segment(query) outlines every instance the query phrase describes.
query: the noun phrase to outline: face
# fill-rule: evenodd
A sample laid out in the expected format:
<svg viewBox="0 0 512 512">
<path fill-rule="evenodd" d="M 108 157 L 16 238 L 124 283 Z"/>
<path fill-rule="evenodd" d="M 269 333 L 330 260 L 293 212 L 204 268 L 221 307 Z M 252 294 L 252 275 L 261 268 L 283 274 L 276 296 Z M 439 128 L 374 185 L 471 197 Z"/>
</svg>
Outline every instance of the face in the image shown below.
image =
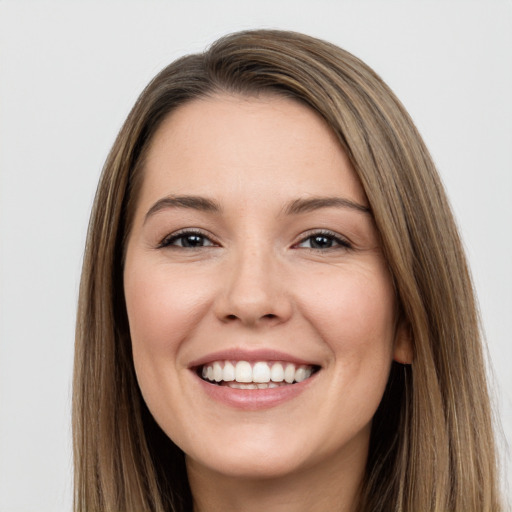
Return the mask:
<svg viewBox="0 0 512 512">
<path fill-rule="evenodd" d="M 406 359 L 407 344 L 401 333 L 392 283 L 363 190 L 344 152 L 328 127 L 313 111 L 293 100 L 274 97 L 251 98 L 220 96 L 194 101 L 179 108 L 165 120 L 151 143 L 127 249 L 124 281 L 135 368 L 142 394 L 153 416 L 170 438 L 187 453 L 187 464 L 226 475 L 248 477 L 275 477 L 329 464 L 365 463 L 371 422 L 385 388 L 392 359 Z"/>
</svg>

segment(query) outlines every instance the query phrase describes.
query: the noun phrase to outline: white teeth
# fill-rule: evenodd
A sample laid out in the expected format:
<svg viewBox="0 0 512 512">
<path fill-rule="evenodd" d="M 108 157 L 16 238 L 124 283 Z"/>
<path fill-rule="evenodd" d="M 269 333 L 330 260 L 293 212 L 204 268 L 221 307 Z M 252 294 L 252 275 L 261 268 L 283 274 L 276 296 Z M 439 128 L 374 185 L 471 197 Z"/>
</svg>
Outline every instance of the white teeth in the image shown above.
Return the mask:
<svg viewBox="0 0 512 512">
<path fill-rule="evenodd" d="M 230 382 L 235 380 L 235 368 L 233 364 L 228 361 L 226 361 L 224 365 L 223 372 L 223 376 L 222 380 L 226 382 Z"/>
<path fill-rule="evenodd" d="M 281 383 L 279 384 L 271 382 L 267 383 L 251 383 L 247 384 L 241 383 L 235 381 L 233 382 L 226 383 L 226 387 L 237 389 L 262 389 L 275 388 L 280 387 L 287 384 Z"/>
<path fill-rule="evenodd" d="M 235 377 L 235 381 L 243 383 L 248 383 L 252 382 L 252 368 L 249 362 L 243 361 L 238 361 L 236 364 Z"/>
<path fill-rule="evenodd" d="M 232 388 L 241 389 L 262 389 L 273 388 L 283 385 L 301 382 L 308 378 L 312 375 L 313 367 L 304 365 L 298 366 L 292 363 L 271 362 L 259 361 L 255 363 L 251 363 L 246 361 L 239 361 L 234 364 L 229 361 L 215 361 L 202 367 L 201 372 L 203 379 L 213 382 L 220 383 L 224 382 Z"/>
<path fill-rule="evenodd" d="M 301 382 L 307 378 L 311 375 L 310 371 L 308 376 L 308 370 L 306 367 L 302 366 L 296 370 L 295 375 L 295 381 L 297 382 Z"/>
<path fill-rule="evenodd" d="M 252 381 L 258 383 L 267 383 L 270 381 L 271 371 L 267 363 L 263 362 L 257 362 L 252 369 Z"/>
<path fill-rule="evenodd" d="M 295 379 L 295 365 L 288 363 L 284 371 L 284 380 L 288 383 L 292 383 Z"/>
<path fill-rule="evenodd" d="M 283 367 L 281 363 L 274 363 L 272 366 L 270 373 L 270 380 L 273 382 L 282 382 L 284 379 L 284 371 Z"/>
<path fill-rule="evenodd" d="M 245 384 L 243 383 L 233 382 L 231 383 L 227 386 L 236 389 L 258 389 L 258 385 L 256 384 L 251 383 Z"/>
<path fill-rule="evenodd" d="M 223 370 L 219 362 L 215 362 L 213 365 L 213 374 L 214 380 L 217 382 L 221 382 L 219 381 L 223 380 Z"/>
</svg>

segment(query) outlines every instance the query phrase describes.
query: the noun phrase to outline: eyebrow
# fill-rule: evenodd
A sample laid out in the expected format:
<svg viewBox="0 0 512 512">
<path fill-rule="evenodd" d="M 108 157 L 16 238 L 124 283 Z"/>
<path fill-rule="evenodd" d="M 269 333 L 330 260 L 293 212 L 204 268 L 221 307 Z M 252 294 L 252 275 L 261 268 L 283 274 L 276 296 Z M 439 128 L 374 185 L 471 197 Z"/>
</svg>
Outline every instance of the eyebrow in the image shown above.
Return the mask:
<svg viewBox="0 0 512 512">
<path fill-rule="evenodd" d="M 311 198 L 299 198 L 292 201 L 285 206 L 283 210 L 285 215 L 296 215 L 305 213 L 324 208 L 346 208 L 367 214 L 371 214 L 370 208 L 346 198 L 336 197 L 313 197 Z M 153 215 L 160 211 L 170 208 L 181 208 L 197 210 L 205 212 L 222 213 L 222 208 L 219 203 L 211 199 L 200 196 L 184 195 L 182 196 L 167 196 L 157 201 L 146 213 L 144 223 Z"/>
<path fill-rule="evenodd" d="M 192 209 L 207 212 L 219 213 L 223 210 L 220 205 L 213 200 L 199 196 L 183 195 L 185 196 L 167 196 L 157 201 L 146 213 L 144 223 L 151 216 L 162 210 L 170 208 L 181 208 Z"/>
<path fill-rule="evenodd" d="M 349 199 L 340 197 L 314 197 L 310 198 L 300 198 L 293 201 L 285 207 L 284 212 L 287 215 L 295 215 L 309 212 L 323 208 L 329 208 L 333 207 L 338 208 L 346 208 L 367 214 L 371 214 L 370 208 Z"/>
</svg>

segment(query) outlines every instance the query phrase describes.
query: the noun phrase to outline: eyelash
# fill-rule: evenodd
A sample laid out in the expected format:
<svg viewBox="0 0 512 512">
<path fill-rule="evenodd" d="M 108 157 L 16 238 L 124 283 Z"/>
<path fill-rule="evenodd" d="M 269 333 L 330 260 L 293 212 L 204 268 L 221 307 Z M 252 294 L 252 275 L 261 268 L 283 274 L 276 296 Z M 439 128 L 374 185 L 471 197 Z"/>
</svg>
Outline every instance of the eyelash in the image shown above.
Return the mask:
<svg viewBox="0 0 512 512">
<path fill-rule="evenodd" d="M 342 249 L 349 250 L 354 247 L 345 239 L 338 234 L 329 230 L 320 230 L 316 231 L 310 232 L 307 236 L 302 238 L 297 244 L 294 244 L 294 248 L 300 247 L 300 244 L 302 244 L 309 240 L 316 238 L 325 238 L 337 245 L 325 248 L 303 247 L 311 251 L 319 252 L 323 252 L 331 250 L 337 250 Z"/>
<path fill-rule="evenodd" d="M 212 240 L 209 236 L 199 230 L 189 229 L 185 229 L 164 237 L 158 246 L 158 248 L 178 247 L 185 249 L 197 249 L 207 247 L 217 246 L 218 244 Z M 334 232 L 327 230 L 320 230 L 309 233 L 291 248 L 300 248 L 300 245 L 317 237 L 321 237 L 327 239 L 331 242 L 337 244 L 333 247 L 322 248 L 308 247 L 302 247 L 311 251 L 320 252 L 324 252 L 330 250 L 342 249 L 349 250 L 353 248 L 351 244 L 345 239 Z M 196 236 L 209 241 L 210 245 L 193 246 L 189 247 L 182 245 L 174 245 L 175 242 L 181 239 L 183 240 L 191 236 Z"/>
<path fill-rule="evenodd" d="M 203 232 L 199 230 L 189 229 L 186 229 L 173 233 L 165 237 L 159 244 L 158 248 L 175 247 L 179 247 L 185 249 L 196 249 L 204 247 L 209 247 L 217 245 L 210 237 Z M 196 236 L 211 242 L 211 245 L 206 245 L 195 247 L 189 247 L 182 245 L 173 245 L 173 243 L 181 239 L 184 239 L 191 236 Z"/>
</svg>

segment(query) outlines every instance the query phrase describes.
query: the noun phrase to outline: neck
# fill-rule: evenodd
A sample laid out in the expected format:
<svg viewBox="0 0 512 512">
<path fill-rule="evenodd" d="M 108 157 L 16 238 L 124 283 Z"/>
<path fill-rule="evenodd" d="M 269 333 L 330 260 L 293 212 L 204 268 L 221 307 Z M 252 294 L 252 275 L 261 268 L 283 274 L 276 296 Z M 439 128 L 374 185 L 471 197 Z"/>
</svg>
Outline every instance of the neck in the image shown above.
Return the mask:
<svg viewBox="0 0 512 512">
<path fill-rule="evenodd" d="M 327 511 L 346 512 L 354 512 L 357 508 L 366 461 L 366 457 L 355 457 L 349 464 L 345 463 L 340 467 L 339 460 L 335 459 L 321 467 L 316 466 L 279 477 L 267 478 L 237 478 L 220 474 L 187 458 L 187 468 L 190 485 L 194 501 L 194 512 L 258 512 L 262 510 L 269 512 L 323 512 Z"/>
</svg>

